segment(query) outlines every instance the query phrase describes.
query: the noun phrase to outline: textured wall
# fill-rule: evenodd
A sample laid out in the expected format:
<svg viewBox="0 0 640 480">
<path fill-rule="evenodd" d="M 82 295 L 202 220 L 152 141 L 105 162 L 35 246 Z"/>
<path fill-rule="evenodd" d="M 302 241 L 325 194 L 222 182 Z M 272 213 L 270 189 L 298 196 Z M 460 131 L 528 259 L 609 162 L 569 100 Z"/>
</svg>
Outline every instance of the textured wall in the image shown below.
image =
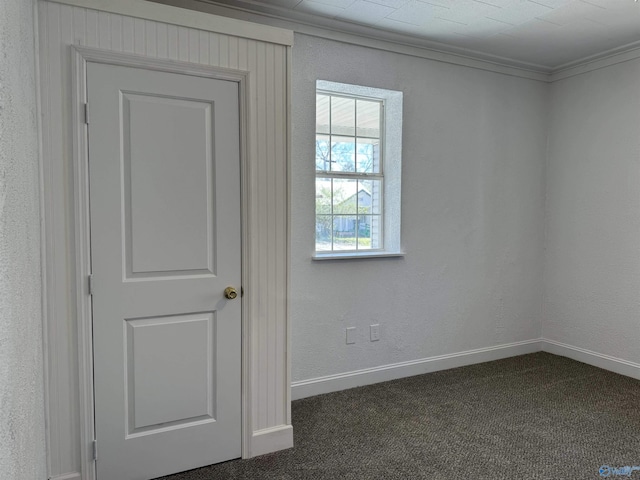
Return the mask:
<svg viewBox="0 0 640 480">
<path fill-rule="evenodd" d="M 548 195 L 546 213 L 545 314 L 543 333 L 546 338 L 640 364 L 640 330 L 638 326 L 640 279 L 640 149 L 640 91 L 637 86 L 640 75 L 640 60 L 634 60 L 556 82 L 551 87 L 551 115 L 549 129 L 549 154 L 547 177 Z"/>
<path fill-rule="evenodd" d="M 294 381 L 518 341 L 539 338 L 542 300 L 543 230 L 548 84 L 310 37 L 297 34 L 293 54 L 292 226 L 291 275 L 292 375 Z M 316 79 L 404 91 L 403 184 L 402 215 L 404 258 L 313 262 L 311 256 L 314 246 L 314 119 Z M 357 344 L 345 345 L 345 327 L 358 327 Z M 369 324 L 381 323 L 381 341 L 369 342 Z"/>
<path fill-rule="evenodd" d="M 46 478 L 45 467 L 43 381 L 41 321 L 40 242 L 37 132 L 35 90 L 34 31 L 33 2 L 25 0 L 3 0 L 0 4 L 0 478 L 15 480 L 40 480 Z"/>
</svg>

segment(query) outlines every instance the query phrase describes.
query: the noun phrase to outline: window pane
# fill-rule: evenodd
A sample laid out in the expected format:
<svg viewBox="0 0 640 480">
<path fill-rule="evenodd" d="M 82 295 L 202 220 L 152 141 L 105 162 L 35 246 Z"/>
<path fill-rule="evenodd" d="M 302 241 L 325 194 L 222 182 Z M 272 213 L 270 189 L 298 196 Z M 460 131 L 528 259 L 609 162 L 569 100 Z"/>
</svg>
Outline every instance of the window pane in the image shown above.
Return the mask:
<svg viewBox="0 0 640 480">
<path fill-rule="evenodd" d="M 380 173 L 380 143 L 379 139 L 367 139 L 358 137 L 356 149 L 356 171 L 363 173 Z"/>
<path fill-rule="evenodd" d="M 330 137 L 327 135 L 316 135 L 316 151 L 315 156 L 316 170 L 327 171 L 331 170 L 330 155 Z"/>
<path fill-rule="evenodd" d="M 382 180 L 360 180 L 358 188 L 359 194 L 359 203 L 360 207 L 358 213 L 365 213 L 382 214 Z"/>
<path fill-rule="evenodd" d="M 358 215 L 358 248 L 359 250 L 372 248 L 371 243 L 371 237 L 372 215 Z"/>
<path fill-rule="evenodd" d="M 358 198 L 356 194 L 358 184 L 357 180 L 345 179 L 333 179 L 333 214 L 354 214 L 358 213 L 357 208 L 357 200 Z"/>
<path fill-rule="evenodd" d="M 331 133 L 334 135 L 340 135 L 355 136 L 355 99 L 338 97 L 331 97 Z"/>
<path fill-rule="evenodd" d="M 330 251 L 332 248 L 332 215 L 316 215 L 316 251 Z"/>
<path fill-rule="evenodd" d="M 318 94 L 316 97 L 316 132 L 321 133 L 330 134 L 330 114 L 329 116 L 330 108 L 330 98 L 328 95 L 324 95 Z"/>
<path fill-rule="evenodd" d="M 364 181 L 360 180 L 358 183 L 358 209 L 357 213 L 362 214 L 368 214 L 372 213 L 371 210 L 372 201 L 371 188 L 371 181 Z"/>
<path fill-rule="evenodd" d="M 369 101 L 365 100 L 357 100 L 357 135 L 360 136 L 380 138 L 380 114 L 381 106 L 380 102 Z"/>
<path fill-rule="evenodd" d="M 331 202 L 332 204 L 332 194 L 331 179 L 327 178 L 317 177 L 316 180 L 316 214 L 332 214 Z"/>
<path fill-rule="evenodd" d="M 355 172 L 355 137 L 341 137 L 332 135 L 331 140 L 331 171 L 350 172 Z"/>
<path fill-rule="evenodd" d="M 354 215 L 335 215 L 333 218 L 333 246 L 334 250 L 356 250 L 356 227 L 357 217 Z"/>
</svg>

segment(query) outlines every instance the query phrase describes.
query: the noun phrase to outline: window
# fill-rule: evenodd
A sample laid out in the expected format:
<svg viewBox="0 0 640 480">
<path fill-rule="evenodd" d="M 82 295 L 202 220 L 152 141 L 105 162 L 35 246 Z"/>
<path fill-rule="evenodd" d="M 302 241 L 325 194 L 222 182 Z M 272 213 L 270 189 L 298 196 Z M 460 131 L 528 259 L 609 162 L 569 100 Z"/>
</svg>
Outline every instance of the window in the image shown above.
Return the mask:
<svg viewBox="0 0 640 480">
<path fill-rule="evenodd" d="M 329 258 L 400 255 L 400 181 L 402 106 L 402 93 L 330 82 L 317 81 L 316 98 L 315 168 L 316 176 L 315 207 L 315 259 Z"/>
</svg>

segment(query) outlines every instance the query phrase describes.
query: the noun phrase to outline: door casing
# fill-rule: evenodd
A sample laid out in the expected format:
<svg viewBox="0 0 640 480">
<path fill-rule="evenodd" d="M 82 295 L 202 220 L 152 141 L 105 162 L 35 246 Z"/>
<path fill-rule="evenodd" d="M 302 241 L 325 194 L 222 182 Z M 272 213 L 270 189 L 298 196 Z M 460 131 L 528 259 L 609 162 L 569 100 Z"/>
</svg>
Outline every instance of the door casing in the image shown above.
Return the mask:
<svg viewBox="0 0 640 480">
<path fill-rule="evenodd" d="M 78 325 L 80 415 L 80 426 L 82 479 L 96 480 L 93 444 L 95 437 L 94 423 L 92 314 L 89 278 L 91 272 L 88 151 L 88 135 L 87 124 L 91 118 L 90 110 L 85 107 L 87 100 L 86 67 L 88 62 L 116 65 L 237 82 L 239 90 L 240 145 L 241 251 L 241 271 L 243 282 L 247 279 L 250 266 L 248 243 L 249 227 L 247 211 L 248 199 L 248 110 L 248 99 L 249 72 L 146 57 L 72 45 L 72 109 L 74 213 L 75 267 L 75 293 Z M 249 298 L 252 292 L 248 289 L 241 298 L 242 377 L 241 381 L 242 415 L 242 457 L 250 456 L 249 443 L 252 435 L 251 426 L 251 363 L 249 359 L 251 341 L 250 332 Z"/>
</svg>

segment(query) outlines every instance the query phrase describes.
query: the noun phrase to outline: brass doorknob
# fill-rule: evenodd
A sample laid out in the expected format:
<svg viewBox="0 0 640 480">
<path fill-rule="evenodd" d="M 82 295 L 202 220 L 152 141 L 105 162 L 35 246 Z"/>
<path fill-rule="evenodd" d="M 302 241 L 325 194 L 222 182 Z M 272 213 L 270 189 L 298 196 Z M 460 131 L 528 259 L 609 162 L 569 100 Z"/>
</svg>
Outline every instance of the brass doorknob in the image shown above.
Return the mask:
<svg viewBox="0 0 640 480">
<path fill-rule="evenodd" d="M 235 299 L 237 296 L 237 291 L 234 287 L 230 286 L 224 290 L 224 294 L 227 299 Z"/>
</svg>

